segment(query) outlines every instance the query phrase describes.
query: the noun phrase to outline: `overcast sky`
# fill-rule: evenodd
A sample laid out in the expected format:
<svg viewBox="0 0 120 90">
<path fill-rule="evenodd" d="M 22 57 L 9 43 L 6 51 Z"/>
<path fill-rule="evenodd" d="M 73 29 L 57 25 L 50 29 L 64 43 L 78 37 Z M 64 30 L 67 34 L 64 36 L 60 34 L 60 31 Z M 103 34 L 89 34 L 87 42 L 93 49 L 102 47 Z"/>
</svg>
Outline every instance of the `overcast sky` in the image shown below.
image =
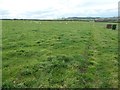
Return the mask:
<svg viewBox="0 0 120 90">
<path fill-rule="evenodd" d="M 91 16 L 100 17 L 107 17 L 118 16 L 118 1 L 120 0 L 0 0 L 0 16 L 2 16 L 2 18 L 22 18 L 31 19 L 29 18 L 38 19 L 51 19 L 55 18 L 70 17 L 93 17 Z"/>
</svg>

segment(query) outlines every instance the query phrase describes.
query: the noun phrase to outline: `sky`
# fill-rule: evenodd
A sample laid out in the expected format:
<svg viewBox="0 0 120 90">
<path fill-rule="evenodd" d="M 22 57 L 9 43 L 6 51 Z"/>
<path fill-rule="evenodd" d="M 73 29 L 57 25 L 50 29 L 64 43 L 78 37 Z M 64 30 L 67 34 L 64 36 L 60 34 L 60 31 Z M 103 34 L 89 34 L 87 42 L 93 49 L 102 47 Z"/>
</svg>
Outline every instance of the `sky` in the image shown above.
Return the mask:
<svg viewBox="0 0 120 90">
<path fill-rule="evenodd" d="M 54 19 L 66 17 L 111 17 L 118 16 L 118 4 L 119 0 L 0 0 L 0 18 L 7 19 L 15 19 L 13 18 L 22 19 Z"/>
</svg>

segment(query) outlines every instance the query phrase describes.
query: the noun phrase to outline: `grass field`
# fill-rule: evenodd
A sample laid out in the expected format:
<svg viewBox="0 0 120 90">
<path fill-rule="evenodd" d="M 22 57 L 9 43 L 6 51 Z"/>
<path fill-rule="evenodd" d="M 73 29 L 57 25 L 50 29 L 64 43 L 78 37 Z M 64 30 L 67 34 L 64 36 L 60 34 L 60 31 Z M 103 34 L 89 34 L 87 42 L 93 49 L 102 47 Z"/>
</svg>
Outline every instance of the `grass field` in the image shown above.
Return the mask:
<svg viewBox="0 0 120 90">
<path fill-rule="evenodd" d="M 17 87 L 22 88 L 26 87 L 49 88 L 117 88 L 118 86 L 118 30 L 110 30 L 105 28 L 107 23 L 86 22 L 74 21 L 41 21 L 7 20 L 3 20 L 2 25 L 3 30 L 2 31 L 2 71 L 3 75 L 2 77 L 3 81 L 2 86 L 7 88 L 12 87 Z"/>
</svg>

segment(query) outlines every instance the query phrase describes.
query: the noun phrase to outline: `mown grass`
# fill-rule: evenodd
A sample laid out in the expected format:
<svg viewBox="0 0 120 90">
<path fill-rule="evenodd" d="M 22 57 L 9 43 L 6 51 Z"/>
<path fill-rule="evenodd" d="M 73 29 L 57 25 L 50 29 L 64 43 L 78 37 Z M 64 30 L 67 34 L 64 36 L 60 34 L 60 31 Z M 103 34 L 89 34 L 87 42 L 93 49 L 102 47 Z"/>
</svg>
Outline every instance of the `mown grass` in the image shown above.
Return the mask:
<svg viewBox="0 0 120 90">
<path fill-rule="evenodd" d="M 2 21 L 0 19 L 0 89 L 2 86 Z"/>
<path fill-rule="evenodd" d="M 2 69 L 3 73 L 3 87 L 12 88 L 12 87 L 21 88 L 27 87 L 48 88 L 118 88 L 118 60 L 117 62 L 118 56 L 118 39 L 117 30 L 111 30 L 105 29 L 106 23 L 85 22 L 73 21 L 33 21 L 13 20 L 3 21 L 3 22 L 2 44 L 3 43 L 2 49 L 3 49 L 2 57 L 3 61 Z"/>
</svg>

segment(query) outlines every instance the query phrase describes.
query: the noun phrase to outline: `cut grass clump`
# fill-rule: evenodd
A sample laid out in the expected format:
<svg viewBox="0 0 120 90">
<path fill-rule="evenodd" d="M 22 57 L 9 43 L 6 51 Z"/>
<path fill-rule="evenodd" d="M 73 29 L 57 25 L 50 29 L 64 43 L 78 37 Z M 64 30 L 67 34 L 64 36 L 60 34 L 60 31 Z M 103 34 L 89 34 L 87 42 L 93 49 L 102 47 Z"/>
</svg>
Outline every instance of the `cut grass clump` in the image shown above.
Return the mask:
<svg viewBox="0 0 120 90">
<path fill-rule="evenodd" d="M 21 76 L 27 76 L 32 74 L 32 71 L 28 69 L 25 69 L 21 71 Z"/>
</svg>

